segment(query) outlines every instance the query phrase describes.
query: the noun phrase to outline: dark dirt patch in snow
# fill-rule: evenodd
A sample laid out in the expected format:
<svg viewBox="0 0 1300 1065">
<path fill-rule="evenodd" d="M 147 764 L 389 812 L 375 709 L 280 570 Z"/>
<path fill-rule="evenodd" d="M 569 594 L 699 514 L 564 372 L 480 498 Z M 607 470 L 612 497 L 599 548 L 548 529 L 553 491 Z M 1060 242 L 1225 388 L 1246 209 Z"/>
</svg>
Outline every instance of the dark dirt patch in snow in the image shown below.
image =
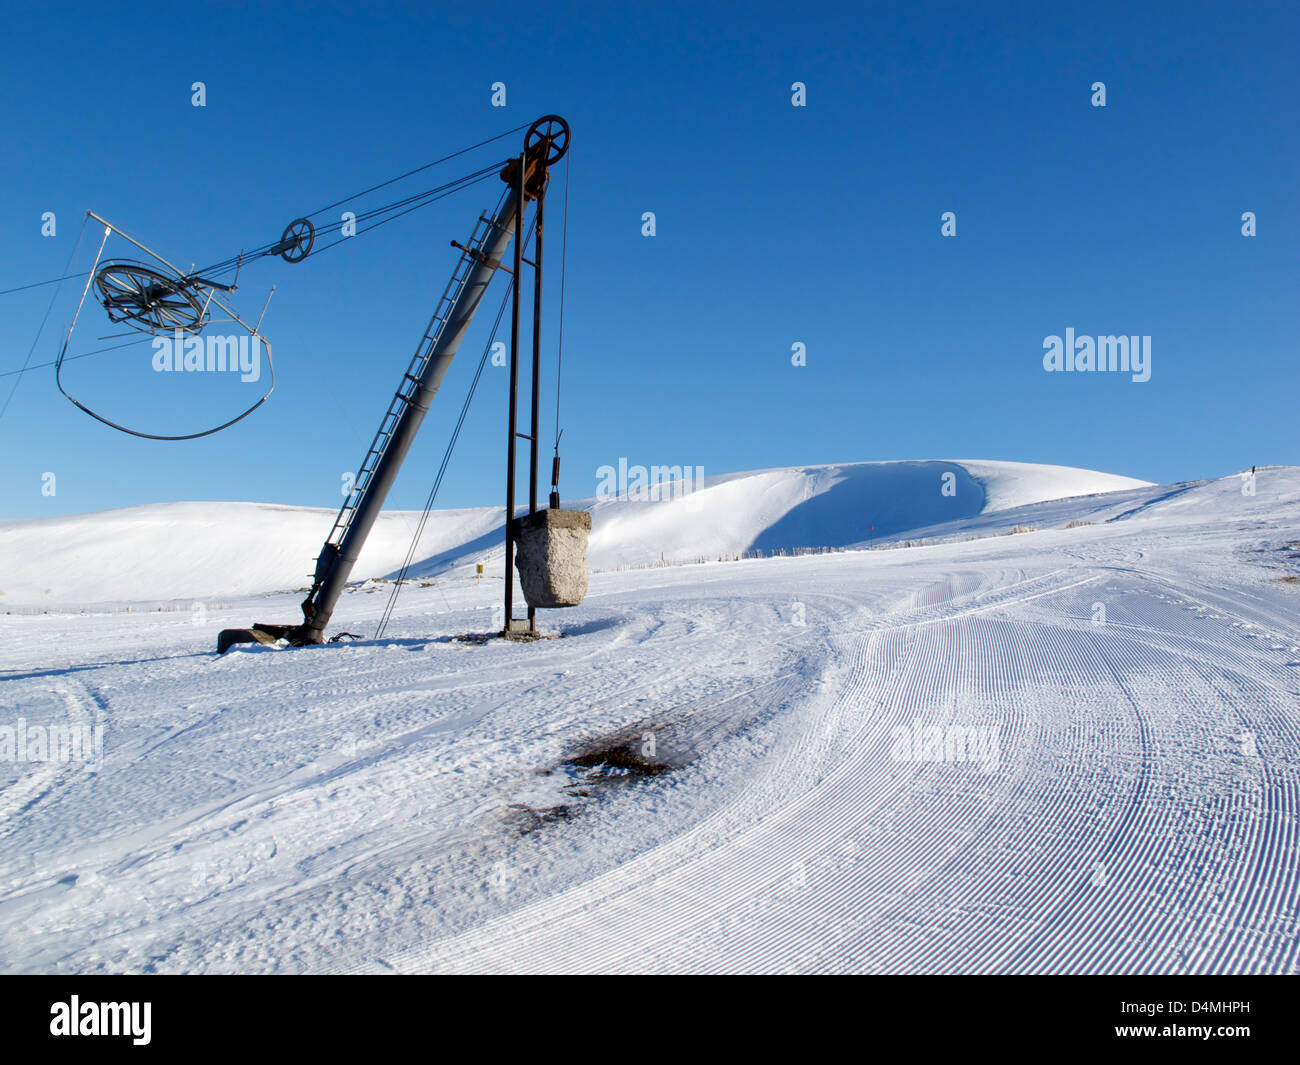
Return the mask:
<svg viewBox="0 0 1300 1065">
<path fill-rule="evenodd" d="M 507 819 L 527 832 L 546 823 L 572 817 L 588 805 L 687 767 L 731 738 L 745 732 L 757 719 L 784 706 L 804 688 L 803 672 L 797 671 L 724 695 L 713 694 L 673 708 L 662 717 L 648 719 L 578 743 L 554 765 L 536 770 L 531 780 L 513 795 Z"/>
<path fill-rule="evenodd" d="M 551 823 L 570 819 L 579 812 L 579 807 L 572 805 L 562 805 L 536 809 L 524 803 L 515 803 L 506 808 L 504 819 L 507 826 L 522 836 Z"/>
<path fill-rule="evenodd" d="M 571 764 L 591 770 L 599 770 L 611 776 L 654 776 L 671 771 L 672 766 L 652 759 L 647 749 L 644 754 L 635 749 L 634 742 L 592 750 L 570 759 Z M 646 741 L 642 740 L 643 749 Z"/>
<path fill-rule="evenodd" d="M 683 749 L 679 744 L 660 749 L 658 738 L 665 730 L 629 729 L 586 744 L 554 766 L 537 770 L 532 787 L 506 808 L 504 818 L 508 826 L 521 834 L 531 832 L 548 824 L 572 818 L 592 803 L 638 782 L 667 774 L 696 757 L 696 752 Z"/>
</svg>

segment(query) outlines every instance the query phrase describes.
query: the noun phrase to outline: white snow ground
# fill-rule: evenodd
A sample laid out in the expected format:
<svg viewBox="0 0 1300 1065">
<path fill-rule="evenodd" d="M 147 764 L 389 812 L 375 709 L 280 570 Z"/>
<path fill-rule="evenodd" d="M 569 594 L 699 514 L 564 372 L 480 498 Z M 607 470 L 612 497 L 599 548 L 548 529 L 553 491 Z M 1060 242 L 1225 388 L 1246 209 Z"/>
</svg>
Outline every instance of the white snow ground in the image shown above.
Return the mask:
<svg viewBox="0 0 1300 1065">
<path fill-rule="evenodd" d="M 211 652 L 219 628 L 298 619 L 297 594 L 268 594 L 207 611 L 0 615 L 0 723 L 103 725 L 101 764 L 0 761 L 0 971 L 623 971 L 1296 972 L 1300 899 L 1300 468 L 1261 467 L 1251 496 L 1238 478 L 1056 498 L 1116 486 L 1099 475 L 966 462 L 852 465 L 717 478 L 694 504 L 598 504 L 592 561 L 614 565 L 742 550 L 819 530 L 840 545 L 869 523 L 887 544 L 923 538 L 932 546 L 598 572 L 582 607 L 542 616 L 564 638 L 534 643 L 457 643 L 449 635 L 490 629 L 501 580 L 465 575 L 492 523 L 461 511 L 428 566 L 436 581 L 404 589 L 388 639 L 289 651 L 244 644 L 220 659 Z M 188 564 L 170 560 L 144 509 L 0 527 L 2 603 L 103 599 L 228 597 L 285 586 L 275 533 L 313 515 L 305 562 L 323 537 L 322 512 L 248 508 L 261 534 L 226 526 L 230 507 L 181 504 Z M 621 779 L 572 764 L 588 744 L 628 747 L 671 771 Z M 338 627 L 371 634 L 385 585 L 351 591 L 334 617 Z M 960 509 L 934 515 L 937 479 L 958 466 Z M 376 549 L 369 574 L 397 568 L 406 536 L 389 531 L 394 557 Z M 106 520 L 137 523 L 106 549 L 95 534 Z M 168 574 L 133 597 L 112 573 L 143 582 Z"/>
</svg>

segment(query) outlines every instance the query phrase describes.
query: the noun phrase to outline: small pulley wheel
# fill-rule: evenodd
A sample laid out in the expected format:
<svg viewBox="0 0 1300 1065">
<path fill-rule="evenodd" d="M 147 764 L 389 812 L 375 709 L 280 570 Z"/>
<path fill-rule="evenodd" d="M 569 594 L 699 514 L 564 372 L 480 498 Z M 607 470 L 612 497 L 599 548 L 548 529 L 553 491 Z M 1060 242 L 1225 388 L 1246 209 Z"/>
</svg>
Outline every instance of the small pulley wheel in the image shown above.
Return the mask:
<svg viewBox="0 0 1300 1065">
<path fill-rule="evenodd" d="M 548 167 L 559 161 L 568 151 L 570 131 L 568 123 L 558 115 L 546 115 L 534 122 L 525 137 L 525 153 L 529 154 L 540 145 L 543 151 L 542 165 Z"/>
<path fill-rule="evenodd" d="M 315 226 L 306 218 L 299 218 L 290 223 L 285 229 L 277 249 L 284 260 L 291 263 L 301 262 L 310 253 L 314 244 Z"/>
</svg>

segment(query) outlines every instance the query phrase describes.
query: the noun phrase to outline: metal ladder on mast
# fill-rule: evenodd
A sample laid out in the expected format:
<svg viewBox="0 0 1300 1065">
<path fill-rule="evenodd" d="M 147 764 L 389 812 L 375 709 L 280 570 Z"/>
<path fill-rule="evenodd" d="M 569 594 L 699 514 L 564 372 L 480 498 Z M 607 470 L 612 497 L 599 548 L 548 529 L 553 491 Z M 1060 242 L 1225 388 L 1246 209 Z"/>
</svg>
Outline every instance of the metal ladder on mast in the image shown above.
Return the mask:
<svg viewBox="0 0 1300 1065">
<path fill-rule="evenodd" d="M 327 540 L 326 545 L 340 546 L 350 527 L 358 506 L 403 414 L 417 392 L 420 378 L 447 324 L 449 315 L 463 289 L 473 265 L 482 257 L 482 247 L 492 229 L 492 220 L 484 215 L 480 215 L 424 334 L 372 442 L 351 490 L 339 512 Z"/>
</svg>

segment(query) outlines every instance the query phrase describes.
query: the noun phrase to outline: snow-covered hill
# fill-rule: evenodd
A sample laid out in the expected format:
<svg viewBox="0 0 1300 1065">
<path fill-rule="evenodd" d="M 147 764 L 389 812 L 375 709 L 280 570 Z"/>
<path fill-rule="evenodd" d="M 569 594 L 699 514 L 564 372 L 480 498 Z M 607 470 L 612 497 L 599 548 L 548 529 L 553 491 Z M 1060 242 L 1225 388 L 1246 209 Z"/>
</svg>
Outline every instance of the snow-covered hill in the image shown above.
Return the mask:
<svg viewBox="0 0 1300 1065">
<path fill-rule="evenodd" d="M 724 556 L 797 547 L 838 547 L 886 540 L 944 522 L 976 519 L 999 511 L 1049 500 L 1148 487 L 1146 481 L 1060 466 L 965 460 L 882 462 L 776 469 L 707 478 L 703 487 L 683 497 L 662 500 L 590 499 L 568 504 L 594 512 L 588 564 L 594 569 Z M 235 597 L 308 585 L 315 557 L 334 519 L 333 510 L 260 504 L 187 502 L 134 507 L 91 514 L 0 523 L 0 606 L 62 605 Z M 502 514 L 500 507 L 434 512 L 418 545 L 413 575 L 429 576 L 501 558 Z M 389 511 L 380 516 L 352 575 L 354 579 L 389 576 L 401 566 L 420 517 L 415 512 Z"/>
</svg>

